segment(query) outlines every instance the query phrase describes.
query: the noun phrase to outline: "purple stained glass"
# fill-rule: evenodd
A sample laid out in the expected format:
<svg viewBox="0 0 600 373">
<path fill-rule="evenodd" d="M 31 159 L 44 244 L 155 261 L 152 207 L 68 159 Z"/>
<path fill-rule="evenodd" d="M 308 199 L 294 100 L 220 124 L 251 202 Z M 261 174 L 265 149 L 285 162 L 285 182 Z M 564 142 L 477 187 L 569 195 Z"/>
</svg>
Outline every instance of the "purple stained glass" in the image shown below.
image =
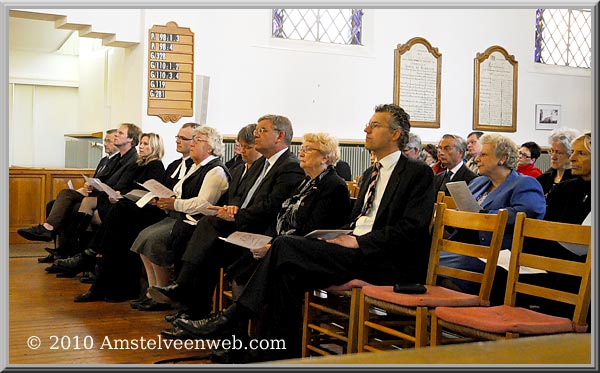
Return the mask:
<svg viewBox="0 0 600 373">
<path fill-rule="evenodd" d="M 277 37 L 279 38 L 284 37 L 283 32 L 283 27 L 284 9 L 274 9 L 273 12 L 272 34 L 273 37 Z"/>
<path fill-rule="evenodd" d="M 355 9 L 354 11 L 353 9 L 352 20 L 352 39 L 350 44 L 357 45 L 361 45 L 362 27 L 362 16 L 363 12 L 362 9 Z"/>
<path fill-rule="evenodd" d="M 541 58 L 542 48 L 542 43 L 543 39 L 542 35 L 543 31 L 543 9 L 536 9 L 536 24 L 535 43 L 535 47 L 534 62 L 542 62 L 542 56 Z"/>
</svg>

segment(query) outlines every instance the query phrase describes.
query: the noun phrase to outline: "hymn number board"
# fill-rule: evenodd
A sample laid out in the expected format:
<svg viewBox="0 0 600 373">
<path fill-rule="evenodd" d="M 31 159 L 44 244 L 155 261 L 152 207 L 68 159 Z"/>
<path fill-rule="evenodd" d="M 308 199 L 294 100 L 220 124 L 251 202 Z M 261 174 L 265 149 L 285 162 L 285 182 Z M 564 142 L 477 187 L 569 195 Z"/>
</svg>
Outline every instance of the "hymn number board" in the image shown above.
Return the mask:
<svg viewBox="0 0 600 373">
<path fill-rule="evenodd" d="M 179 120 L 182 116 L 189 117 L 193 116 L 194 35 L 189 28 L 181 28 L 174 22 L 169 22 L 165 25 L 154 25 L 149 31 L 148 38 L 148 115 L 155 115 L 160 117 L 165 123 L 170 121 L 174 123 Z"/>
</svg>

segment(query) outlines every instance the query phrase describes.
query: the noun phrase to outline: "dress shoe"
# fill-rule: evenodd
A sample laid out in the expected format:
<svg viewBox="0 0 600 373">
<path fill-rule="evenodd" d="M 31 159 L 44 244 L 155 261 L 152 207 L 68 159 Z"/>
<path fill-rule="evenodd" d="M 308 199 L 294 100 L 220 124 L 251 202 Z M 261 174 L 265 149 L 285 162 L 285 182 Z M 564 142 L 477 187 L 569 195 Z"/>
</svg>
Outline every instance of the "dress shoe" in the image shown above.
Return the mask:
<svg viewBox="0 0 600 373">
<path fill-rule="evenodd" d="M 166 338 L 178 340 L 178 339 L 182 340 L 193 339 L 194 337 L 180 328 L 176 327 L 175 328 L 165 329 L 161 331 L 161 335 Z"/>
<path fill-rule="evenodd" d="M 173 283 L 165 287 L 161 287 L 154 285 L 150 287 L 148 291 L 151 296 L 156 302 L 172 304 L 176 302 L 180 299 L 181 288 L 177 283 Z"/>
<path fill-rule="evenodd" d="M 171 304 L 157 302 L 150 298 L 150 301 L 142 303 L 138 305 L 137 309 L 141 311 L 161 311 L 168 310 L 172 308 Z"/>
<path fill-rule="evenodd" d="M 138 309 L 138 307 L 142 304 L 150 302 L 153 299 L 151 298 L 150 298 L 145 295 L 143 295 L 143 296 L 139 298 L 134 300 L 129 303 L 131 308 L 134 309 Z"/>
<path fill-rule="evenodd" d="M 230 334 L 235 331 L 238 324 L 235 312 L 228 312 L 229 310 L 213 314 L 206 318 L 199 320 L 181 319 L 177 319 L 173 324 L 187 332 L 195 337 L 212 337 Z"/>
<path fill-rule="evenodd" d="M 45 268 L 45 271 L 48 273 L 54 274 L 55 273 L 59 273 L 64 272 L 61 269 L 54 264 L 53 264 L 50 266 Z"/>
<path fill-rule="evenodd" d="M 59 250 L 55 248 L 46 247 L 44 248 L 49 254 L 56 255 L 60 255 L 60 251 Z"/>
<path fill-rule="evenodd" d="M 58 259 L 53 263 L 56 267 L 64 272 L 80 272 L 93 269 L 95 262 L 95 257 L 81 253 L 74 256 L 64 259 Z"/>
<path fill-rule="evenodd" d="M 172 323 L 176 320 L 180 318 L 183 319 L 188 319 L 192 318 L 190 313 L 184 310 L 180 310 L 174 313 L 165 315 L 165 321 Z"/>
<path fill-rule="evenodd" d="M 40 258 L 37 259 L 38 263 L 53 263 L 55 259 L 54 256 L 54 254 L 48 254 L 46 257 Z"/>
<path fill-rule="evenodd" d="M 87 292 L 79 295 L 74 298 L 74 302 L 88 302 L 99 301 L 103 301 L 105 297 L 103 295 L 93 291 L 89 291 Z"/>
<path fill-rule="evenodd" d="M 87 271 L 83 273 L 79 280 L 81 283 L 94 284 L 96 281 L 96 277 L 95 273 L 90 271 Z"/>
<path fill-rule="evenodd" d="M 53 240 L 54 235 L 53 231 L 48 230 L 44 226 L 40 224 L 40 225 L 33 226 L 29 228 L 22 228 L 17 230 L 17 233 L 24 238 L 31 241 L 41 241 L 48 242 Z"/>
</svg>

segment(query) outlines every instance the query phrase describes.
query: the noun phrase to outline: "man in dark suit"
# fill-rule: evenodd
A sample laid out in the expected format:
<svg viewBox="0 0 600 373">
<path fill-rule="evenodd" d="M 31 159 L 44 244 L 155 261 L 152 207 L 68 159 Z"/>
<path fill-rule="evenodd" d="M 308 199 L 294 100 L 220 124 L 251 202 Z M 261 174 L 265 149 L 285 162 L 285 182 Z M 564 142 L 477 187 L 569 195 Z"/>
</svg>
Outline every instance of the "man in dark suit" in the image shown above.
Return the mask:
<svg viewBox="0 0 600 373">
<path fill-rule="evenodd" d="M 341 284 L 356 278 L 378 285 L 386 284 L 424 282 L 427 268 L 430 238 L 428 230 L 434 204 L 433 171 L 424 162 L 407 158 L 401 152 L 407 142 L 410 129 L 409 116 L 400 106 L 389 104 L 377 106 L 366 128 L 365 147 L 373 152 L 378 161 L 364 173 L 359 195 L 350 218 L 349 229 L 353 229 L 353 233 L 325 241 L 293 236 L 278 236 L 234 304 L 223 312 L 198 321 L 179 319 L 174 324 L 194 338 L 240 336 L 246 333 L 237 328 L 237 320 L 244 317 L 260 315 L 257 338 L 285 340 L 285 349 L 262 351 L 239 350 L 238 362 L 259 361 L 296 357 L 300 354 L 302 299 L 305 291 Z M 258 352 L 259 356 L 247 356 Z"/>
<path fill-rule="evenodd" d="M 447 171 L 435 175 L 434 184 L 435 192 L 442 191 L 447 195 L 451 195 L 446 186 L 447 182 L 465 181 L 468 185 L 477 175 L 469 169 L 463 161 L 466 150 L 466 141 L 461 137 L 449 134 L 444 134 L 438 145 L 438 159 Z"/>
<path fill-rule="evenodd" d="M 93 189 L 86 183 L 83 187 L 77 190 L 68 189 L 64 189 L 60 191 L 55 200 L 49 202 L 47 206 L 47 213 L 46 222 L 42 224 L 28 228 L 18 229 L 17 233 L 28 240 L 41 241 L 52 241 L 56 231 L 62 227 L 64 221 L 75 205 L 81 202 L 83 198 L 90 194 Z M 119 149 L 114 144 L 114 137 L 117 129 L 111 129 L 106 132 L 103 144 L 106 156 L 101 159 L 97 166 L 93 177 L 99 179 L 104 182 L 112 175 L 116 168 L 119 157 Z M 48 258 L 44 258 L 41 262 L 48 262 L 52 259 L 50 255 Z"/>
<path fill-rule="evenodd" d="M 300 168 L 298 160 L 289 150 L 293 134 L 292 125 L 288 118 L 276 115 L 266 115 L 259 118 L 255 132 L 255 149 L 263 155 L 255 163 L 255 175 L 249 174 L 248 178 L 253 181 L 249 190 L 245 191 L 244 197 L 219 208 L 215 216 L 205 216 L 199 220 L 182 257 L 182 266 L 175 282 L 166 287 L 152 287 L 149 292 L 156 301 L 166 303 L 176 301 L 187 304 L 194 314 L 203 317 L 210 313 L 212 302 L 212 295 L 218 279 L 219 269 L 232 263 L 244 253 L 245 248 L 224 243 L 218 237 L 226 237 L 234 231 L 240 231 L 264 234 L 270 225 L 274 224 L 283 201 L 287 199 L 304 177 L 304 171 Z M 163 331 L 165 337 L 180 337 L 177 331 Z"/>
</svg>

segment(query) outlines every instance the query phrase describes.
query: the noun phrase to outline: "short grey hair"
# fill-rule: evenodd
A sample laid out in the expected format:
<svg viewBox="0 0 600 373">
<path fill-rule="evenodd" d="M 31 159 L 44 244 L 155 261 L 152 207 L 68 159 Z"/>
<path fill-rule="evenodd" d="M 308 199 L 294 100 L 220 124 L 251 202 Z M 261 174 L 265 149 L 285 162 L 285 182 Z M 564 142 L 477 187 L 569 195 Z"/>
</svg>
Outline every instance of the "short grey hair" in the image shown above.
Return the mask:
<svg viewBox="0 0 600 373">
<path fill-rule="evenodd" d="M 467 144 L 465 139 L 460 136 L 449 134 L 443 134 L 442 139 L 447 138 L 445 139 L 450 138 L 455 140 L 455 147 L 456 147 L 458 151 L 462 151 L 464 155 L 465 154 L 467 150 Z"/>
<path fill-rule="evenodd" d="M 417 148 L 419 152 L 421 151 L 422 147 L 422 143 L 421 139 L 419 135 L 414 133 L 409 133 L 409 137 L 406 146 L 410 148 L 411 149 L 413 148 Z"/>
<path fill-rule="evenodd" d="M 208 126 L 203 125 L 195 128 L 194 127 L 193 134 L 194 137 L 199 134 L 203 134 L 207 136 L 207 144 L 211 147 L 213 156 L 222 157 L 224 154 L 224 149 L 225 149 L 222 136 L 217 130 L 213 128 Z"/>
<path fill-rule="evenodd" d="M 518 150 L 519 148 L 515 142 L 509 138 L 499 134 L 492 133 L 488 133 L 481 136 L 480 141 L 482 145 L 487 144 L 491 144 L 494 148 L 494 156 L 497 158 L 501 158 L 506 155 L 506 160 L 504 166 L 512 170 L 516 169 L 518 158 Z"/>
<path fill-rule="evenodd" d="M 330 134 L 322 132 L 317 133 L 308 133 L 304 134 L 303 139 L 304 141 L 313 142 L 319 144 L 320 152 L 324 158 L 325 157 L 327 165 L 335 165 L 340 158 L 340 152 L 338 140 Z"/>
<path fill-rule="evenodd" d="M 287 117 L 279 115 L 268 114 L 262 116 L 258 119 L 257 123 L 263 120 L 270 120 L 274 129 L 284 132 L 284 143 L 289 146 L 291 144 L 293 137 L 293 130 L 291 121 Z"/>
<path fill-rule="evenodd" d="M 556 142 L 564 146 L 565 149 L 567 149 L 568 154 L 572 154 L 572 143 L 574 139 L 578 137 L 581 133 L 579 130 L 571 128 L 566 127 L 562 127 L 553 131 L 550 135 L 548 139 L 550 145 L 555 142 Z"/>
<path fill-rule="evenodd" d="M 254 132 L 257 126 L 254 122 L 253 124 L 249 124 L 241 128 L 238 133 L 237 138 L 238 142 L 243 141 L 249 145 L 254 145 L 255 143 L 255 139 Z"/>
</svg>

